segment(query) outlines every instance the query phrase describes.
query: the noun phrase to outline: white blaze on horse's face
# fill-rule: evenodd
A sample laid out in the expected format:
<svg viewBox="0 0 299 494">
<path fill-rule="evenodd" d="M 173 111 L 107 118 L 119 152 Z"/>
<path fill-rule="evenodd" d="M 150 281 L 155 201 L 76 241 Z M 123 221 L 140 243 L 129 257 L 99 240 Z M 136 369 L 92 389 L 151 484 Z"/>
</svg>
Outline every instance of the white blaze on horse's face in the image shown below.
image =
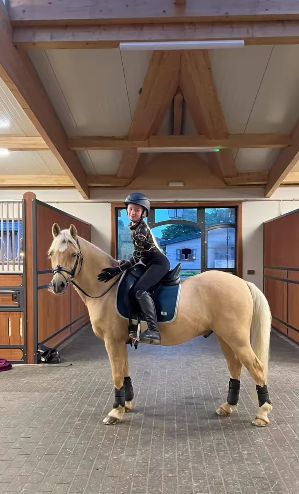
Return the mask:
<svg viewBox="0 0 299 494">
<path fill-rule="evenodd" d="M 69 229 L 61 230 L 58 224 L 56 222 L 52 227 L 53 240 L 48 252 L 51 263 L 52 270 L 54 270 L 58 267 L 62 267 L 62 272 L 56 272 L 53 277 L 51 283 L 54 293 L 59 294 L 64 293 L 70 279 L 72 278 L 71 273 L 75 265 L 79 250 L 77 242 L 77 230 L 72 224 Z"/>
</svg>

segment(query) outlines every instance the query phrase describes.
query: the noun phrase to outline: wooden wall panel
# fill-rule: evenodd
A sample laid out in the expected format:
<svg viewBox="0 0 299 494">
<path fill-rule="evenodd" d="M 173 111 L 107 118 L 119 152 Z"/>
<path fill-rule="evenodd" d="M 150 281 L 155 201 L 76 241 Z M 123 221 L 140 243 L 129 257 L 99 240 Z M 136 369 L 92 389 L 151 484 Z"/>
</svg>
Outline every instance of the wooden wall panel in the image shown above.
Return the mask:
<svg viewBox="0 0 299 494">
<path fill-rule="evenodd" d="M 0 274 L 0 287 L 21 287 L 23 282 L 22 279 L 23 281 L 22 275 L 16 274 L 2 274 L 4 273 Z"/>
<path fill-rule="evenodd" d="M 0 312 L 0 345 L 24 345 L 24 325 L 23 314 L 20 312 Z"/>
<path fill-rule="evenodd" d="M 23 351 L 20 349 L 0 349 L 0 357 L 9 361 L 23 361 Z"/>
<path fill-rule="evenodd" d="M 271 311 L 273 317 L 280 319 L 281 321 L 285 321 L 287 317 L 287 284 L 282 281 L 270 278 L 265 278 L 265 293 L 269 303 Z"/>
<path fill-rule="evenodd" d="M 270 306 L 273 317 L 273 327 L 293 340 L 299 343 L 299 241 L 299 210 L 297 210 L 277 218 L 264 224 L 264 290 Z"/>
<path fill-rule="evenodd" d="M 71 321 L 70 310 L 70 298 L 69 294 L 59 295 L 54 295 L 46 289 L 38 290 L 38 342 L 42 343 L 52 335 L 56 333 L 63 328 L 69 325 Z"/>
<path fill-rule="evenodd" d="M 287 322 L 292 326 L 299 329 L 299 312 L 298 308 L 299 302 L 299 284 L 294 284 L 290 283 L 288 286 L 288 309 Z"/>
<path fill-rule="evenodd" d="M 265 268 L 264 271 L 264 276 L 270 277 L 274 278 L 285 279 L 288 277 L 288 271 L 286 270 L 277 269 Z"/>
<path fill-rule="evenodd" d="M 264 263 L 266 267 L 278 267 L 295 268 L 299 269 L 299 212 L 286 215 L 280 217 L 271 222 L 265 223 L 265 240 Z"/>
</svg>

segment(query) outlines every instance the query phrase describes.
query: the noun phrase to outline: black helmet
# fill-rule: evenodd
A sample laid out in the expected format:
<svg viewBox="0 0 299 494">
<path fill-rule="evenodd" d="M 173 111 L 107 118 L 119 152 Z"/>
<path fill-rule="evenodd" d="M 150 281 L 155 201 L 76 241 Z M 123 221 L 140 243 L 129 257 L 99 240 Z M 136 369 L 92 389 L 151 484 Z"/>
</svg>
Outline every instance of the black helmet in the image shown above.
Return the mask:
<svg viewBox="0 0 299 494">
<path fill-rule="evenodd" d="M 137 192 L 133 192 L 126 197 L 125 201 L 124 201 L 126 206 L 130 205 L 128 204 L 133 204 L 138 205 L 146 209 L 147 215 L 148 215 L 150 208 L 150 200 L 145 196 L 141 193 Z"/>
</svg>

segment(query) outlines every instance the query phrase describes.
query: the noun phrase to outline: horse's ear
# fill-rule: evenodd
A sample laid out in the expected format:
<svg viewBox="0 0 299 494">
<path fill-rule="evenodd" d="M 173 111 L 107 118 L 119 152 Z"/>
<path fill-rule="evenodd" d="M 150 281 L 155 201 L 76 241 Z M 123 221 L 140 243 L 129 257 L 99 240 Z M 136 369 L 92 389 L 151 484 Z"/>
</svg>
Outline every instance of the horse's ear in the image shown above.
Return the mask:
<svg viewBox="0 0 299 494">
<path fill-rule="evenodd" d="M 72 224 L 71 224 L 69 229 L 71 236 L 75 239 L 73 240 L 77 240 L 77 233 L 78 235 L 76 227 Z"/>
<path fill-rule="evenodd" d="M 60 229 L 59 225 L 56 223 L 55 222 L 52 226 L 52 232 L 53 238 L 57 237 L 59 234 L 61 230 Z"/>
</svg>

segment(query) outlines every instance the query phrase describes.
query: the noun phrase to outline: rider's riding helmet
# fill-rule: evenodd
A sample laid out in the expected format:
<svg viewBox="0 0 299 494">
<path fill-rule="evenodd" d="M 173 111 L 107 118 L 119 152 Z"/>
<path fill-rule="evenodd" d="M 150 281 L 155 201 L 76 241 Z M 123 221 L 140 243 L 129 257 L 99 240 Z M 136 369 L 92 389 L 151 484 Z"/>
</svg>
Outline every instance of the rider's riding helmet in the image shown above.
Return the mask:
<svg viewBox="0 0 299 494">
<path fill-rule="evenodd" d="M 133 204 L 138 205 L 144 208 L 146 211 L 147 217 L 150 209 L 150 201 L 146 196 L 141 193 L 137 192 L 133 192 L 126 197 L 125 201 L 125 205 L 128 206 L 129 204 Z"/>
</svg>

